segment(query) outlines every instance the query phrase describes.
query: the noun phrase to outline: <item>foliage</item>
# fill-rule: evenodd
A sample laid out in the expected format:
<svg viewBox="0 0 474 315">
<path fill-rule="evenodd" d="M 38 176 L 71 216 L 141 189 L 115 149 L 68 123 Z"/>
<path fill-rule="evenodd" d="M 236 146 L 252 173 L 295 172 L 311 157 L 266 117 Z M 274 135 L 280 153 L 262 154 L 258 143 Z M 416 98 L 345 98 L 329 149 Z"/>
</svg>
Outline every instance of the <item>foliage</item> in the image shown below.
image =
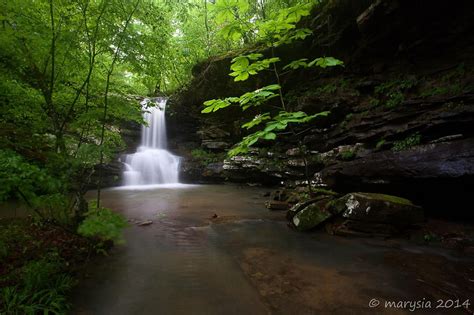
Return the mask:
<svg viewBox="0 0 474 315">
<path fill-rule="evenodd" d="M 310 12 L 307 0 L 271 0 L 254 2 L 245 0 L 188 1 L 142 0 L 103 0 L 45 1 L 18 0 L 0 2 L 1 15 L 0 42 L 0 149 L 0 202 L 10 198 L 21 198 L 39 216 L 52 217 L 63 225 L 75 223 L 88 208 L 83 194 L 92 185 L 101 184 L 101 170 L 124 145 L 120 133 L 120 127 L 125 120 L 142 123 L 141 108 L 131 95 L 153 94 L 176 89 L 189 81 L 191 69 L 196 62 L 215 54 L 256 43 L 271 34 L 280 42 L 308 36 L 307 30 L 295 30 L 295 23 Z M 249 54 L 235 59 L 233 72 L 236 80 L 243 80 L 259 71 L 270 68 L 278 59 L 264 59 L 257 54 Z M 268 87 L 243 96 L 237 102 L 254 106 L 277 96 L 276 87 Z M 207 109 L 213 111 L 228 105 L 225 100 Z M 257 34 L 253 25 L 257 25 L 261 32 Z M 98 184 L 92 178 L 99 178 Z"/>
<path fill-rule="evenodd" d="M 296 5 L 310 5 L 314 1 L 306 0 L 269 0 L 261 1 L 239 0 L 207 0 L 167 1 L 157 1 L 160 5 L 163 23 L 159 26 L 161 31 L 156 34 L 156 42 L 166 41 L 166 49 L 162 54 L 155 57 L 154 70 L 159 76 L 159 80 L 148 80 L 151 88 L 159 87 L 162 91 L 171 92 L 175 91 L 190 81 L 192 70 L 195 64 L 212 56 L 247 47 L 251 47 L 262 41 L 263 33 L 257 33 L 255 27 L 274 19 L 280 12 L 285 11 L 287 15 L 292 13 L 288 10 Z M 161 45 L 156 45 L 155 50 L 159 52 Z"/>
<path fill-rule="evenodd" d="M 193 158 L 199 161 L 203 164 L 207 165 L 207 164 L 219 162 L 223 160 L 224 160 L 225 156 L 224 156 L 220 153 L 215 153 L 199 148 L 191 151 L 191 154 Z"/>
<path fill-rule="evenodd" d="M 355 150 L 353 150 L 347 149 L 349 150 L 345 150 L 341 152 L 340 151 L 340 156 L 342 160 L 349 160 L 353 159 L 356 155 L 356 154 Z"/>
<path fill-rule="evenodd" d="M 425 86 L 422 90 L 420 94 L 421 97 L 429 97 L 441 95 L 454 95 L 458 94 L 462 92 L 463 88 L 459 83 L 466 73 L 465 64 L 461 64 L 453 70 L 444 75 L 440 78 L 429 83 L 429 78 L 425 78 Z"/>
<path fill-rule="evenodd" d="M 293 124 L 307 123 L 319 116 L 327 116 L 330 112 L 323 112 L 312 115 L 299 111 L 295 112 L 286 107 L 280 79 L 281 74 L 276 65 L 281 59 L 274 55 L 274 48 L 282 44 L 289 43 L 295 40 L 302 39 L 311 34 L 310 29 L 297 29 L 296 24 L 303 17 L 309 15 L 311 4 L 298 4 L 273 14 L 272 19 L 257 23 L 254 29 L 245 24 L 245 31 L 250 31 L 264 44 L 271 49 L 272 56 L 266 59 L 262 53 L 254 53 L 238 56 L 232 59 L 230 67 L 231 71 L 229 75 L 234 77 L 234 81 L 245 81 L 251 76 L 270 69 L 275 74 L 276 83 L 262 87 L 254 91 L 248 92 L 238 97 L 229 97 L 222 99 L 215 99 L 204 102 L 203 114 L 212 113 L 235 104 L 244 111 L 252 107 L 257 108 L 275 98 L 279 98 L 281 111 L 277 112 L 261 112 L 250 121 L 243 124 L 242 128 L 249 130 L 257 127 L 261 129 L 246 136 L 233 148 L 227 153 L 231 156 L 247 153 L 250 147 L 260 140 L 275 140 L 278 133 L 283 131 Z M 331 57 L 318 57 L 311 61 L 304 59 L 295 60 L 284 66 L 282 70 L 293 70 L 316 66 L 323 68 L 343 65 L 341 60 Z M 226 9 L 224 19 L 231 18 L 232 12 Z M 236 5 L 242 5 L 239 1 Z"/>
<path fill-rule="evenodd" d="M 402 140 L 396 141 L 395 141 L 393 145 L 392 150 L 396 152 L 405 150 L 417 145 L 420 144 L 421 140 L 421 136 L 419 133 L 415 133 Z"/>
<path fill-rule="evenodd" d="M 0 312 L 8 314 L 36 314 L 40 313 L 47 314 L 64 314 L 69 308 L 65 295 L 71 289 L 75 282 L 71 277 L 62 272 L 62 261 L 57 258 L 52 258 L 29 262 L 21 269 L 20 274 L 21 280 L 19 284 L 3 288 L 0 293 Z"/>
<path fill-rule="evenodd" d="M 405 98 L 404 93 L 406 92 L 418 84 L 417 80 L 414 78 L 409 78 L 407 79 L 399 80 L 395 80 L 389 81 L 379 85 L 375 89 L 375 93 L 382 96 L 382 103 L 388 108 L 393 108 L 399 105 L 403 102 Z M 375 99 L 371 101 L 374 106 L 380 105 L 381 100 Z"/>
<path fill-rule="evenodd" d="M 51 192 L 58 189 L 58 182 L 48 174 L 46 170 L 41 168 L 34 164 L 28 162 L 19 154 L 11 150 L 0 150 L 0 201 L 3 201 L 14 196 L 21 199 L 24 195 L 25 198 L 31 198 L 43 192 Z"/>
<path fill-rule="evenodd" d="M 244 81 L 248 79 L 250 75 L 255 75 L 259 72 L 263 70 L 267 69 L 274 63 L 275 63 L 281 60 L 275 57 L 274 58 L 260 59 L 264 56 L 261 54 L 254 53 L 252 54 L 239 56 L 232 59 L 230 68 L 233 72 L 228 75 L 235 77 L 233 81 Z"/>
<path fill-rule="evenodd" d="M 122 234 L 124 228 L 128 226 L 127 220 L 121 215 L 109 209 L 101 207 L 102 208 L 98 208 L 92 202 L 91 209 L 85 214 L 85 218 L 78 228 L 78 233 L 87 237 L 96 237 L 104 241 L 113 241 L 117 243 L 122 243 L 124 242 Z"/>
<path fill-rule="evenodd" d="M 327 116 L 330 112 L 323 112 L 312 115 L 308 115 L 305 113 L 300 111 L 296 112 L 279 111 L 281 112 L 265 124 L 265 128 L 263 130 L 257 131 L 243 138 L 243 139 L 239 144 L 229 151 L 229 156 L 234 156 L 248 152 L 251 146 L 261 139 L 268 140 L 275 140 L 277 136 L 276 133 L 284 130 L 292 123 L 305 123 L 310 121 L 317 117 L 323 116 Z M 259 124 L 263 121 L 262 116 L 260 117 L 256 116 L 253 120 L 242 126 L 248 129 Z"/>
<path fill-rule="evenodd" d="M 88 187 L 94 184 L 91 179 L 97 170 L 97 166 L 108 162 L 124 145 L 120 135 L 120 125 L 125 121 L 142 122 L 140 106 L 128 94 L 153 93 L 163 78 L 160 73 L 162 50 L 170 38 L 165 5 L 160 2 L 144 0 L 129 1 L 121 0 L 53 1 L 22 1 L 4 1 L 0 3 L 2 26 L 0 30 L 0 120 L 3 128 L 0 134 L 0 202 L 10 198 L 21 198 L 39 217 L 50 217 L 64 225 L 73 223 L 87 207 L 83 196 Z"/>
</svg>

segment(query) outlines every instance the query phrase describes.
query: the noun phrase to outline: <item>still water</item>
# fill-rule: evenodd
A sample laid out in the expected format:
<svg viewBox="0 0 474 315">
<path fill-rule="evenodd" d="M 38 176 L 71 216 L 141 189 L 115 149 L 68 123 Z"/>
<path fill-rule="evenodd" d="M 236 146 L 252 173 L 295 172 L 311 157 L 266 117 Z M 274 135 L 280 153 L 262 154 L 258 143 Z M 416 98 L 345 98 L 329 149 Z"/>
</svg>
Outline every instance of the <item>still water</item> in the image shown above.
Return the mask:
<svg viewBox="0 0 474 315">
<path fill-rule="evenodd" d="M 115 247 L 109 256 L 96 258 L 88 267 L 72 296 L 74 303 L 74 314 L 304 314 L 369 314 L 368 302 L 375 297 L 384 299 L 423 296 L 423 292 L 417 291 L 416 281 L 397 271 L 384 258 L 386 253 L 400 250 L 381 240 L 348 239 L 328 235 L 324 232 L 299 233 L 287 228 L 283 212 L 270 212 L 263 206 L 265 189 L 225 185 L 173 185 L 152 187 L 148 189 L 112 189 L 104 191 L 102 204 L 126 215 L 132 224 L 125 232 L 126 244 Z M 152 219 L 153 225 L 139 226 L 135 223 Z M 400 310 L 386 313 L 379 310 L 378 314 L 410 314 Z"/>
</svg>

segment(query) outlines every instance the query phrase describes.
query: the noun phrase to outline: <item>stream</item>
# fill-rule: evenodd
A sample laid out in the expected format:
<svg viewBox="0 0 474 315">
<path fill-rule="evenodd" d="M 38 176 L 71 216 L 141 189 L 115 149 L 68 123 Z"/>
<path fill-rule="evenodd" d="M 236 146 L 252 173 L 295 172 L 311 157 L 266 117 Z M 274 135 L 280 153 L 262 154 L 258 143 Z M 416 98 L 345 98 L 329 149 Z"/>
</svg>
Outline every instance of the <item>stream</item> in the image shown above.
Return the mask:
<svg viewBox="0 0 474 315">
<path fill-rule="evenodd" d="M 108 257 L 98 257 L 87 267 L 82 279 L 73 292 L 74 314 L 315 314 L 367 314 L 370 299 L 391 300 L 427 298 L 424 286 L 408 272 L 400 272 L 392 260 L 422 254 L 430 258 L 430 248 L 381 240 L 334 237 L 323 232 L 299 233 L 287 227 L 283 212 L 270 212 L 264 206 L 266 189 L 228 185 L 175 185 L 158 186 L 147 190 L 109 189 L 103 192 L 103 204 L 125 215 L 132 224 L 125 232 L 125 244 L 116 246 Z M 391 310 L 385 314 L 410 314 L 408 310 Z M 136 223 L 152 219 L 152 225 L 140 226 Z M 446 252 L 443 259 L 454 259 Z M 435 310 L 428 310 L 431 315 Z"/>
</svg>

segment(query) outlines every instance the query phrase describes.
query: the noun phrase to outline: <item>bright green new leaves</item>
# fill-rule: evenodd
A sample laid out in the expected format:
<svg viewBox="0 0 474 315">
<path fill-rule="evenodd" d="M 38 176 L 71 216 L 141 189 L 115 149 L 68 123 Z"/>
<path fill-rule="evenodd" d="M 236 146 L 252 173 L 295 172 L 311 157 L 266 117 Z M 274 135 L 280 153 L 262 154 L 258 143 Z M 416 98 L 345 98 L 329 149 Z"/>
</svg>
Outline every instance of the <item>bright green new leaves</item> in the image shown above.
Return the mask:
<svg viewBox="0 0 474 315">
<path fill-rule="evenodd" d="M 283 66 L 283 70 L 292 69 L 290 70 L 295 70 L 299 68 L 308 68 L 314 66 L 318 66 L 322 68 L 324 68 L 336 66 L 343 66 L 343 62 L 341 60 L 331 57 L 319 57 L 321 58 L 317 58 L 312 61 L 308 63 L 306 58 L 301 59 L 293 61 L 284 67 Z"/>
<path fill-rule="evenodd" d="M 216 24 L 222 26 L 219 32 L 222 37 L 234 41 L 239 41 L 242 37 L 244 33 L 248 31 L 251 25 L 247 22 L 244 23 L 240 16 L 245 16 L 249 9 L 249 3 L 245 0 L 217 0 L 214 4 L 210 4 L 210 14 L 214 16 Z"/>
<path fill-rule="evenodd" d="M 254 117 L 254 119 L 246 123 L 241 126 L 243 128 L 250 129 L 253 127 L 258 125 L 267 120 L 271 119 L 270 114 L 268 113 L 266 113 L 262 115 L 260 114 Z"/>
<path fill-rule="evenodd" d="M 258 25 L 258 32 L 260 40 L 267 43 L 268 46 L 276 47 L 282 44 L 286 44 L 299 39 L 304 39 L 312 33 L 309 29 L 301 28 L 303 29 L 296 29 L 296 24 L 300 21 L 302 17 L 309 15 L 312 7 L 311 3 L 307 4 L 300 4 L 279 11 L 273 19 L 263 22 Z"/>
<path fill-rule="evenodd" d="M 307 58 L 303 58 L 291 62 L 282 68 L 285 70 L 290 69 L 295 70 L 299 68 L 306 68 L 308 67 Z"/>
<path fill-rule="evenodd" d="M 266 86 L 251 92 L 247 92 L 239 97 L 230 97 L 223 99 L 218 99 L 208 100 L 202 104 L 206 107 L 200 112 L 205 113 L 209 113 L 214 112 L 220 109 L 225 108 L 233 104 L 239 104 L 243 110 L 245 110 L 252 106 L 257 106 L 262 104 L 273 98 L 279 95 L 272 91 L 276 91 L 280 89 L 280 85 L 274 84 L 272 85 Z"/>
<path fill-rule="evenodd" d="M 239 56 L 235 58 L 231 61 L 231 68 L 232 72 L 228 75 L 235 77 L 233 81 L 244 81 L 248 79 L 250 75 L 256 75 L 258 72 L 269 68 L 271 64 L 278 62 L 281 59 L 277 58 L 271 58 L 260 60 L 258 59 L 264 56 L 261 54 L 251 54 Z"/>
<path fill-rule="evenodd" d="M 267 122 L 266 127 L 264 130 L 266 132 L 270 132 L 281 131 L 287 128 L 288 124 L 293 123 L 305 123 L 319 116 L 326 116 L 330 113 L 327 111 L 323 112 L 312 115 L 308 115 L 302 111 L 294 112 L 281 111 L 278 115 L 274 117 L 271 121 Z"/>
<path fill-rule="evenodd" d="M 321 57 L 315 59 L 307 65 L 310 67 L 314 65 L 318 66 L 322 68 L 330 67 L 334 66 L 343 65 L 343 63 L 342 61 L 332 57 Z"/>
<path fill-rule="evenodd" d="M 307 4 L 302 4 L 293 6 L 279 12 L 278 19 L 279 20 L 284 20 L 288 22 L 294 23 L 298 23 L 301 19 L 302 17 L 310 15 L 311 9 L 313 5 L 312 3 L 305 3 Z"/>
<path fill-rule="evenodd" d="M 123 243 L 124 242 L 122 234 L 123 229 L 127 227 L 128 225 L 127 221 L 123 215 L 117 213 L 107 208 L 97 208 L 97 205 L 92 202 L 91 205 L 91 209 L 85 214 L 86 218 L 85 219 L 78 228 L 78 233 L 87 237 L 97 237 L 104 241 L 109 240 L 119 243 Z"/>
<path fill-rule="evenodd" d="M 276 91 L 280 89 L 280 85 L 275 84 L 263 87 L 252 92 L 248 92 L 239 97 L 238 101 L 243 110 L 245 110 L 252 106 L 258 106 L 264 103 L 273 98 L 279 95 L 272 91 Z"/>
<path fill-rule="evenodd" d="M 210 5 L 211 12 L 215 14 L 215 19 L 218 24 L 225 23 L 231 21 L 235 18 L 237 14 L 244 15 L 249 9 L 249 5 L 248 1 L 244 0 L 217 0 L 211 7 Z"/>
<path fill-rule="evenodd" d="M 306 38 L 308 36 L 312 34 L 312 31 L 306 28 L 302 28 L 294 31 L 289 38 L 289 39 L 294 40 L 302 40 Z"/>
<path fill-rule="evenodd" d="M 313 115 L 308 115 L 302 111 L 294 112 L 287 111 L 281 86 L 276 83 L 244 94 L 239 97 L 211 100 L 204 103 L 203 113 L 210 113 L 237 103 L 243 111 L 251 107 L 259 106 L 274 98 L 279 96 L 282 110 L 278 115 L 271 117 L 271 113 L 263 113 L 256 116 L 250 121 L 242 125 L 242 128 L 250 129 L 265 123 L 265 127 L 243 138 L 241 142 L 228 152 L 229 156 L 247 153 L 250 147 L 261 139 L 268 140 L 275 140 L 278 133 L 286 129 L 289 124 L 297 124 L 306 123 L 319 116 L 326 116 L 330 112 L 324 112 Z M 258 39 L 270 48 L 273 56 L 275 47 L 295 41 L 304 39 L 311 34 L 311 30 L 303 28 L 297 30 L 296 25 L 302 18 L 310 14 L 312 4 L 300 4 L 280 11 L 269 20 L 257 23 L 255 34 L 258 34 Z M 264 55 L 257 53 L 235 57 L 231 62 L 231 71 L 229 75 L 235 77 L 233 81 L 245 81 L 252 75 L 257 75 L 260 71 L 269 69 L 273 64 L 272 71 L 275 75 L 276 82 L 280 83 L 280 78 L 284 73 L 279 73 L 275 63 L 281 60 L 277 57 L 261 59 Z M 343 65 L 342 61 L 332 57 L 321 57 L 310 61 L 306 58 L 299 59 L 291 62 L 282 69 L 284 70 L 293 70 L 317 66 L 322 68 Z"/>
<path fill-rule="evenodd" d="M 205 113 L 209 113 L 214 112 L 220 109 L 225 108 L 231 105 L 232 104 L 231 99 L 234 99 L 232 98 L 227 98 L 225 99 L 217 99 L 209 100 L 205 102 L 204 103 L 205 108 L 200 112 Z"/>
<path fill-rule="evenodd" d="M 308 115 L 302 111 L 294 112 L 281 111 L 277 116 L 270 118 L 269 113 L 257 116 L 251 121 L 241 126 L 248 129 L 261 123 L 265 120 L 269 120 L 264 129 L 251 134 L 247 136 L 233 148 L 228 153 L 230 157 L 246 153 L 248 152 L 251 146 L 261 139 L 266 140 L 275 140 L 277 136 L 277 132 L 280 132 L 286 129 L 290 123 L 306 123 L 318 117 L 330 115 L 330 112 L 326 111 L 312 115 Z"/>
</svg>

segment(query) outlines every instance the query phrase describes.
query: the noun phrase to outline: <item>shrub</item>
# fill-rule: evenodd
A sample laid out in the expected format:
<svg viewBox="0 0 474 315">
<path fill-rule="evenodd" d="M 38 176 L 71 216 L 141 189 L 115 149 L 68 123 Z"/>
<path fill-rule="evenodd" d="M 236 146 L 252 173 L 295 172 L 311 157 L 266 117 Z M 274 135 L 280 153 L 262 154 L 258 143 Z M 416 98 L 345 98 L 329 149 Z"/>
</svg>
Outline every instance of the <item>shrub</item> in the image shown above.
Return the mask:
<svg viewBox="0 0 474 315">
<path fill-rule="evenodd" d="M 100 239 L 103 241 L 112 241 L 118 243 L 123 243 L 122 231 L 128 226 L 127 220 L 120 214 L 116 213 L 109 209 L 102 207 L 98 208 L 92 203 L 91 208 L 85 215 L 86 217 L 82 223 L 78 226 L 78 233 L 87 237 L 95 237 Z"/>
</svg>

